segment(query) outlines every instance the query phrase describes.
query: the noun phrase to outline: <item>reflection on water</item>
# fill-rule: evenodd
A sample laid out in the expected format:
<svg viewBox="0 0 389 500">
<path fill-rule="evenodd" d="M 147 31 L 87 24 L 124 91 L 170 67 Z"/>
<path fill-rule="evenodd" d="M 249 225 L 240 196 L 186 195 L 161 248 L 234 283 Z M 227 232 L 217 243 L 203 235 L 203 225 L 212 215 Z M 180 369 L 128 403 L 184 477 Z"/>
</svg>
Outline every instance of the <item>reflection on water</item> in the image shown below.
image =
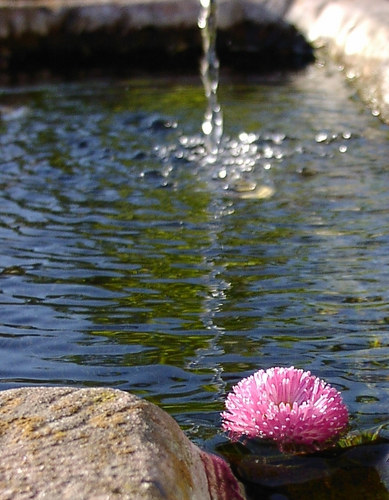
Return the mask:
<svg viewBox="0 0 389 500">
<path fill-rule="evenodd" d="M 201 160 L 207 152 L 198 131 L 204 105 L 202 86 L 197 82 L 152 81 L 102 82 L 2 90 L 0 132 L 0 302 L 1 388 L 43 384 L 106 385 L 132 391 L 154 401 L 173 414 L 192 439 L 211 448 L 220 440 L 219 415 L 227 389 L 258 368 L 293 365 L 309 370 L 342 390 L 355 426 L 368 427 L 387 420 L 389 291 L 388 286 L 388 128 L 369 116 L 338 75 L 313 67 L 307 73 L 269 82 L 253 79 L 225 82 L 221 91 L 227 123 L 219 160 L 207 168 Z"/>
</svg>

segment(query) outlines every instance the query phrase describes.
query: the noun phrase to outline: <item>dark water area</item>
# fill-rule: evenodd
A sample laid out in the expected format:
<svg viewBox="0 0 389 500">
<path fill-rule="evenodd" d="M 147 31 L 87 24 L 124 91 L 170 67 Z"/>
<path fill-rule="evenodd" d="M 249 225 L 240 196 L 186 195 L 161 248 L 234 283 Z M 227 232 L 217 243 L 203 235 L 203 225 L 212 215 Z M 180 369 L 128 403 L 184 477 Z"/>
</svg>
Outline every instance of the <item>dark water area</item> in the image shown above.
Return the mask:
<svg viewBox="0 0 389 500">
<path fill-rule="evenodd" d="M 237 80 L 222 75 L 219 98 L 224 112 L 225 133 L 219 158 L 207 158 L 200 131 L 205 105 L 200 78 L 155 77 L 4 87 L 0 91 L 0 389 L 39 385 L 107 386 L 137 393 L 171 413 L 193 441 L 211 450 L 227 438 L 221 433 L 219 416 L 227 391 L 241 378 L 260 368 L 291 365 L 308 370 L 340 389 L 352 417 L 351 427 L 361 429 L 388 423 L 389 349 L 389 128 L 369 113 L 337 70 L 314 66 L 301 73 L 269 78 L 247 77 Z"/>
</svg>

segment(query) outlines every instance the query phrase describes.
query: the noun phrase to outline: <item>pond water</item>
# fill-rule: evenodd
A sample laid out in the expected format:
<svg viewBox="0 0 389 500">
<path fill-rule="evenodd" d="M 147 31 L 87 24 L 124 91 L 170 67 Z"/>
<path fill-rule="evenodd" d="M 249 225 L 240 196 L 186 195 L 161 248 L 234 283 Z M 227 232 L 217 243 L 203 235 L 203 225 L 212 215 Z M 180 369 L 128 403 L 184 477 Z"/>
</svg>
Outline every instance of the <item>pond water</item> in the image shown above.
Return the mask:
<svg viewBox="0 0 389 500">
<path fill-rule="evenodd" d="M 367 111 L 336 69 L 314 65 L 302 73 L 265 77 L 243 75 L 239 80 L 222 75 L 219 98 L 223 107 L 225 130 L 219 157 L 207 158 L 199 132 L 206 104 L 200 78 L 157 77 L 4 87 L 0 90 L 1 114 L 0 127 L 0 389 L 37 385 L 110 386 L 137 393 L 171 413 L 193 441 L 211 450 L 226 438 L 220 431 L 220 415 L 227 390 L 241 378 L 260 368 L 294 365 L 311 371 L 341 390 L 352 417 L 352 426 L 361 429 L 387 422 L 389 371 L 389 222 L 388 185 L 389 129 Z"/>
</svg>

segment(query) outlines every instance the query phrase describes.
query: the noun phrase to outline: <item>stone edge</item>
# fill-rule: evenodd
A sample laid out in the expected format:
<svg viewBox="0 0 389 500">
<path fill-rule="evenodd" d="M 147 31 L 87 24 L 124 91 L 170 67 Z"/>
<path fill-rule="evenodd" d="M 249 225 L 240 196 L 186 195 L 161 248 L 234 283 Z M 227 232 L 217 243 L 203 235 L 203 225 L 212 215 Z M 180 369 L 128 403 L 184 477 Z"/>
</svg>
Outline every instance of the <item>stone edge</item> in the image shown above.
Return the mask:
<svg viewBox="0 0 389 500">
<path fill-rule="evenodd" d="M 219 27 L 226 30 L 240 22 L 250 21 L 260 25 L 275 23 L 294 25 L 311 42 L 317 46 L 324 46 L 329 57 L 345 67 L 345 76 L 355 84 L 362 98 L 372 109 L 373 113 L 389 123 L 389 3 L 385 0 L 294 0 L 219 0 Z M 65 26 L 67 31 L 75 36 L 104 29 L 109 25 L 127 30 L 138 30 L 151 26 L 158 30 L 181 29 L 195 29 L 199 10 L 199 0 L 4 0 L 0 0 L 0 41 L 19 37 L 24 33 L 41 37 L 48 36 Z"/>
<path fill-rule="evenodd" d="M 362 99 L 371 109 L 373 114 L 389 124 L 389 3 L 385 0 L 339 0 L 296 0 L 286 14 L 286 20 L 292 23 L 304 34 L 308 41 L 323 49 L 327 55 L 344 69 L 344 75 L 351 83 L 355 85 Z"/>
</svg>

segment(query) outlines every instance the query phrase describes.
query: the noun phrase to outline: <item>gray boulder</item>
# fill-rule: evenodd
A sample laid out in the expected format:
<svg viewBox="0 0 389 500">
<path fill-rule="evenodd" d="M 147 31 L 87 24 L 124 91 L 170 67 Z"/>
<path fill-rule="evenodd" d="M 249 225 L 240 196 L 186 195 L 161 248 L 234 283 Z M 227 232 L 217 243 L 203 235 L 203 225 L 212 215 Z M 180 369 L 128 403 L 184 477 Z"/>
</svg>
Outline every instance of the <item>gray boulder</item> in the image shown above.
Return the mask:
<svg viewBox="0 0 389 500">
<path fill-rule="evenodd" d="M 86 389 L 38 387 L 7 390 L 0 393 L 0 446 L 2 451 L 0 466 L 0 499 L 5 500 L 48 499 L 106 500 L 112 499 L 151 500 L 213 500 L 226 499 L 241 500 L 245 498 L 243 491 L 224 460 L 201 450 L 187 438 L 173 419 L 158 407 L 131 394 L 118 390 L 99 388 Z"/>
</svg>

